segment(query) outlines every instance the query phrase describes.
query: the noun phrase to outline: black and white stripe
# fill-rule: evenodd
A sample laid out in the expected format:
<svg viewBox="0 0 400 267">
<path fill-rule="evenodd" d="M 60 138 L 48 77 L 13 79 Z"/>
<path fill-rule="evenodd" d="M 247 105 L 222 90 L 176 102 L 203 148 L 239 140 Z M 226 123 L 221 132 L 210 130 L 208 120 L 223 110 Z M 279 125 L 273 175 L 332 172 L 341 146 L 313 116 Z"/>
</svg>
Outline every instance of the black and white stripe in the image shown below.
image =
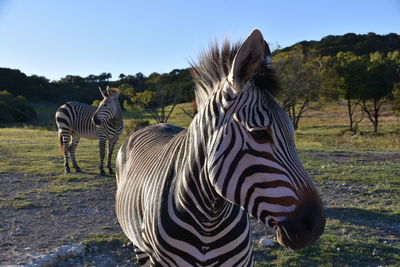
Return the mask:
<svg viewBox="0 0 400 267">
<path fill-rule="evenodd" d="M 117 153 L 117 180 L 116 213 L 122 229 L 134 245 L 140 265 L 165 266 L 253 266 L 251 233 L 248 214 L 276 229 L 279 242 L 283 245 L 296 249 L 309 245 L 322 233 L 325 222 L 321 200 L 309 177 L 298 159 L 293 140 L 293 128 L 287 115 L 274 99 L 272 94 L 278 89 L 273 73 L 268 64 L 270 55 L 260 32 L 256 29 L 242 45 L 232 47 L 226 43 L 221 50 L 215 46 L 194 66 L 193 75 L 197 85 L 196 94 L 199 111 L 187 130 L 167 124 L 151 126 L 132 134 Z"/>
<path fill-rule="evenodd" d="M 121 108 L 118 100 L 119 90 L 107 87 L 106 91 L 100 91 L 103 97 L 103 99 L 97 108 L 83 103 L 75 102 L 68 102 L 58 108 L 55 116 L 60 142 L 64 156 L 65 173 L 70 173 L 69 160 L 70 155 L 72 164 L 77 173 L 81 171 L 76 161 L 75 152 L 77 145 L 81 137 L 92 139 L 99 139 L 100 164 L 99 165 L 100 174 L 104 175 L 103 163 L 105 155 L 105 146 L 108 139 L 108 154 L 106 167 L 112 175 L 111 161 L 113 149 L 118 140 L 123 128 L 123 122 Z"/>
</svg>

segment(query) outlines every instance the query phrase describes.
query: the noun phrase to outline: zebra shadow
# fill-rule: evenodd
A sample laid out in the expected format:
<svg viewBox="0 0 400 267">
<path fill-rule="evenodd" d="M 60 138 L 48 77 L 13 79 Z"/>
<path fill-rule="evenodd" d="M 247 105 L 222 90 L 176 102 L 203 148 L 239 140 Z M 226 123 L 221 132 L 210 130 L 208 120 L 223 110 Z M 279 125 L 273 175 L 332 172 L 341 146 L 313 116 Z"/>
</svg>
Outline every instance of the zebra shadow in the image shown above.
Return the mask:
<svg viewBox="0 0 400 267">
<path fill-rule="evenodd" d="M 332 219 L 340 220 L 340 221 L 356 225 L 368 227 L 388 231 L 395 232 L 396 234 L 400 234 L 400 214 L 386 214 L 385 212 L 381 212 L 363 209 L 351 207 L 349 208 L 340 208 L 336 207 L 334 208 L 326 208 L 326 214 L 327 218 Z"/>
<path fill-rule="evenodd" d="M 69 173 L 63 173 L 63 175 L 68 176 L 69 176 L 72 178 L 78 176 L 78 177 L 83 175 L 88 176 L 90 176 L 90 178 L 99 178 L 97 179 L 106 178 L 114 178 L 116 177 L 115 174 L 110 174 L 106 172 L 105 174 L 99 174 L 99 172 L 92 171 L 88 171 L 82 170 L 79 172 L 72 171 Z"/>
</svg>

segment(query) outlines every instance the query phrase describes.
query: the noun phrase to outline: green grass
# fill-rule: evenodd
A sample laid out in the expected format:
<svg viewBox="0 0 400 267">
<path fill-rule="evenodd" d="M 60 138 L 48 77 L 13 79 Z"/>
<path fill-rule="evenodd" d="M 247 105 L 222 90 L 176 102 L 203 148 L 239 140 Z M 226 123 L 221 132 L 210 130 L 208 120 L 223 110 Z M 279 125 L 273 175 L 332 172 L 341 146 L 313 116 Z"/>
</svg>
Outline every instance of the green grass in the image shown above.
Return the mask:
<svg viewBox="0 0 400 267">
<path fill-rule="evenodd" d="M 256 264 L 256 266 L 332 266 L 377 266 L 383 264 L 386 266 L 397 266 L 400 252 L 400 248 L 385 244 L 376 240 L 359 240 L 355 239 L 338 237 L 334 234 L 325 233 L 314 245 L 299 251 L 291 251 L 281 248 L 270 248 L 256 251 L 264 256 L 268 261 Z"/>
<path fill-rule="evenodd" d="M 129 240 L 123 233 L 115 234 L 106 234 L 100 233 L 102 234 L 88 234 L 84 239 L 82 243 L 87 247 L 95 246 L 99 246 L 106 243 L 110 244 L 110 243 L 114 244 L 119 245 L 125 244 L 129 242 Z"/>
<path fill-rule="evenodd" d="M 98 179 L 98 164 L 99 160 L 98 145 L 98 141 L 94 140 L 82 139 L 77 149 L 77 158 L 79 166 L 86 172 L 78 173 L 64 174 L 63 160 L 63 156 L 60 151 L 56 132 L 43 129 L 25 128 L 4 128 L 0 129 L 0 176 L 4 175 L 8 177 L 19 176 L 22 183 L 25 175 L 34 176 L 33 180 L 37 182 L 36 189 L 23 192 L 19 192 L 14 196 L 2 199 L 0 206 L 8 206 L 14 209 L 31 208 L 35 206 L 30 199 L 32 194 L 39 193 L 51 193 L 59 195 L 68 192 L 75 192 L 91 190 L 95 190 L 97 186 L 107 183 L 114 183 L 113 179 Z M 115 161 L 117 150 L 115 149 L 113 157 Z"/>
<path fill-rule="evenodd" d="M 400 245 L 392 245 L 396 241 L 396 237 L 376 238 L 376 231 L 371 231 L 369 226 L 359 224 L 351 223 L 343 217 L 342 219 L 330 219 L 327 221 L 326 230 L 319 240 L 309 247 L 298 251 L 293 251 L 288 249 L 282 248 L 277 245 L 271 248 L 255 248 L 256 259 L 263 259 L 265 262 L 258 262 L 257 266 L 355 266 L 378 266 L 383 264 L 385 266 L 398 266 L 400 251 Z"/>
</svg>

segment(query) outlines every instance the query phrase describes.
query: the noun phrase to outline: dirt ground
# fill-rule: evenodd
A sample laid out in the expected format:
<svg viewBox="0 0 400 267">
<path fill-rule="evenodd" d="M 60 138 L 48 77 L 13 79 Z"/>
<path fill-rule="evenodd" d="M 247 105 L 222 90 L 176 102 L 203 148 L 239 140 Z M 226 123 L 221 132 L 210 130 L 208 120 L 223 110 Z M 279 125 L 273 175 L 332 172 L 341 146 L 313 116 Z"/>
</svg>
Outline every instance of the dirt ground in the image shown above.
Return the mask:
<svg viewBox="0 0 400 267">
<path fill-rule="evenodd" d="M 0 208 L 0 265 L 23 264 L 27 263 L 36 255 L 45 254 L 57 247 L 70 244 L 78 244 L 90 234 L 112 234 L 121 233 L 114 211 L 115 183 L 102 184 L 92 191 L 69 192 L 58 194 L 43 192 L 38 193 L 31 189 L 43 187 L 48 181 L 40 181 L 35 177 L 28 174 L 14 175 L 0 175 L 0 197 L 5 199 L 11 196 L 15 196 L 17 192 L 25 192 L 32 190 L 26 197 L 30 199 L 30 204 L 22 208 L 18 208 L 7 206 Z M 57 266 L 82 266 L 90 262 L 97 266 L 133 266 L 132 255 L 132 248 L 127 244 L 117 244 L 110 244 L 105 247 L 95 247 L 87 249 L 84 259 L 67 261 Z M 361 192 L 366 190 L 362 185 L 348 187 L 350 186 L 332 182 L 316 184 L 322 194 L 326 206 L 333 205 L 337 207 L 343 203 L 347 203 L 354 197 L 353 193 Z M 382 155 L 374 156 L 380 159 L 366 158 L 366 160 L 387 160 L 392 161 L 400 159 L 400 155 Z M 395 227 L 387 225 L 385 229 L 381 234 L 400 235 L 399 226 Z M 260 225 L 255 225 L 253 232 L 255 238 L 265 235 L 266 228 Z M 332 160 L 346 160 L 349 156 L 348 154 L 330 153 Z M 315 152 L 308 155 L 316 157 L 327 157 L 326 153 Z M 100 177 L 96 179 L 106 179 L 113 180 L 113 177 Z M 337 210 L 337 216 L 341 216 L 341 211 Z"/>
<path fill-rule="evenodd" d="M 26 262 L 31 254 L 43 254 L 56 247 L 68 244 L 78 243 L 88 234 L 104 233 L 108 234 L 117 233 L 121 231 L 117 223 L 114 208 L 114 195 L 117 188 L 107 185 L 102 185 L 92 191 L 68 192 L 58 195 L 53 193 L 33 192 L 27 196 L 32 203 L 26 207 L 17 209 L 10 207 L 4 207 L 0 209 L 0 264 L 21 264 Z M 31 189 L 45 186 L 34 177 L 29 175 L 13 176 L 4 176 L 0 177 L 0 191 L 3 199 L 17 192 L 25 192 Z M 98 179 L 115 179 L 110 177 Z"/>
</svg>

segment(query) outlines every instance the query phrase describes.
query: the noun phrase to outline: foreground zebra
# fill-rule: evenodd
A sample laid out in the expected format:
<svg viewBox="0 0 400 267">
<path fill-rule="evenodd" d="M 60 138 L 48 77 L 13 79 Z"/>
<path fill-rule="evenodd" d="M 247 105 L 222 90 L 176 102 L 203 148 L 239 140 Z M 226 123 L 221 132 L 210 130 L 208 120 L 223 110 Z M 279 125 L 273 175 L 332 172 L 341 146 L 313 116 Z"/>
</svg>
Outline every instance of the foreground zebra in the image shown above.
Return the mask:
<svg viewBox="0 0 400 267">
<path fill-rule="evenodd" d="M 111 167 L 111 161 L 113 149 L 122 131 L 123 127 L 122 111 L 118 100 L 119 92 L 117 89 L 107 87 L 106 91 L 100 91 L 103 97 L 103 99 L 97 108 L 83 103 L 75 102 L 69 102 L 59 107 L 56 113 L 55 118 L 58 129 L 60 141 L 64 156 L 65 173 L 70 173 L 69 158 L 70 154 L 73 167 L 77 172 L 81 172 L 80 168 L 77 164 L 75 156 L 75 151 L 78 143 L 81 137 L 92 139 L 99 139 L 99 145 L 100 161 L 99 168 L 101 176 L 106 174 L 103 168 L 103 163 L 105 155 L 105 147 L 107 139 L 108 141 L 108 150 L 107 165 L 110 175 L 114 173 Z"/>
<path fill-rule="evenodd" d="M 270 54 L 269 49 L 260 32 L 256 29 L 241 46 L 225 43 L 222 48 L 212 47 L 193 68 L 193 74 L 196 84 L 196 98 L 199 111 L 187 130 L 166 124 L 148 127 L 133 134 L 119 150 L 116 163 L 117 177 L 116 213 L 122 229 L 134 245 L 139 263 L 143 265 L 187 266 L 253 266 L 252 242 L 248 213 L 276 230 L 279 244 L 295 249 L 299 249 L 309 245 L 320 236 L 324 229 L 325 219 L 321 200 L 310 178 L 298 159 L 293 138 L 293 128 L 289 118 L 273 98 L 278 89 L 274 74 L 270 68 Z"/>
</svg>

